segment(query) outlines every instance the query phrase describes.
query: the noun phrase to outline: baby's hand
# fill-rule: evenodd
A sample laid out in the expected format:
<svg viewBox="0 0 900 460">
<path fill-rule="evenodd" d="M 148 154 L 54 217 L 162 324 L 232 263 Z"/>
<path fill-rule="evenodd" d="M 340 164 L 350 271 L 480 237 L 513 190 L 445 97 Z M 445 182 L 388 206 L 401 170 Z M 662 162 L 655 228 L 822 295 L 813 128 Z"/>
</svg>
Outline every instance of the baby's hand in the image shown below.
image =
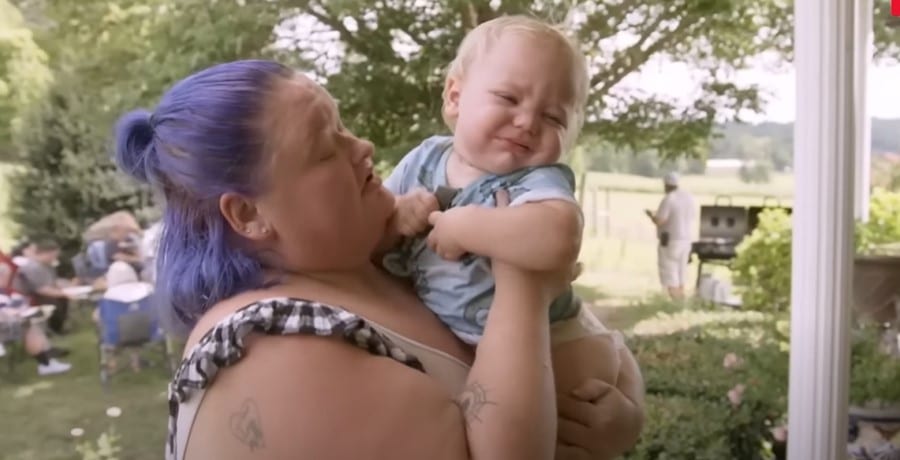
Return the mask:
<svg viewBox="0 0 900 460">
<path fill-rule="evenodd" d="M 428 221 L 433 227 L 427 238 L 427 244 L 433 251 L 446 260 L 458 260 L 468 251 L 463 247 L 461 241 L 463 232 L 475 224 L 467 216 L 468 206 L 463 206 L 442 211 L 434 211 L 428 216 Z"/>
<path fill-rule="evenodd" d="M 433 194 L 423 189 L 416 189 L 404 195 L 398 196 L 395 203 L 395 210 L 394 223 L 397 233 L 406 237 L 412 237 L 417 235 L 426 230 L 428 226 L 429 214 L 439 209 L 438 199 Z"/>
</svg>

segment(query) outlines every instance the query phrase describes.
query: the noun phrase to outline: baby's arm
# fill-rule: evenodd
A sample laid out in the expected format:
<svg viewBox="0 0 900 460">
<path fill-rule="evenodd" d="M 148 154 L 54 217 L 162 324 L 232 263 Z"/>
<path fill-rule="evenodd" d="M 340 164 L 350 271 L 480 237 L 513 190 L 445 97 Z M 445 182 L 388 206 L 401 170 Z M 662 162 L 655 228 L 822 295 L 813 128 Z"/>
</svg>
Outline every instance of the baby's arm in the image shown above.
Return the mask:
<svg viewBox="0 0 900 460">
<path fill-rule="evenodd" d="M 433 194 L 422 189 L 416 189 L 404 195 L 396 196 L 394 210 L 387 227 L 377 247 L 376 254 L 384 254 L 397 246 L 403 237 L 415 237 L 428 228 L 428 217 L 430 213 L 439 209 L 437 199 Z"/>
<path fill-rule="evenodd" d="M 466 219 L 470 224 L 464 226 L 459 237 L 460 245 L 468 252 L 498 260 L 523 268 L 533 270 L 549 270 L 573 264 L 577 259 L 581 242 L 582 221 L 579 209 L 572 203 L 560 200 L 546 200 L 521 205 L 499 208 L 489 208 L 472 206 L 459 209 L 467 214 Z"/>
<path fill-rule="evenodd" d="M 509 187 L 510 206 L 497 208 L 469 206 L 451 209 L 432 218 L 434 229 L 429 236 L 429 244 L 443 255 L 458 256 L 466 252 L 503 261 L 521 268 L 536 270 L 549 270 L 572 265 L 577 258 L 581 243 L 582 219 L 580 210 L 573 196 L 574 180 L 570 169 L 560 165 L 554 165 L 533 170 Z"/>
<path fill-rule="evenodd" d="M 434 140 L 428 139 L 405 156 L 383 182 L 383 186 L 394 195 L 395 199 L 394 211 L 375 251 L 376 261 L 382 255 L 397 247 L 403 237 L 411 237 L 416 236 L 427 228 L 428 224 L 427 220 L 430 212 L 438 209 L 438 204 L 436 199 L 433 195 L 415 185 L 415 178 L 423 158 L 433 148 Z"/>
</svg>

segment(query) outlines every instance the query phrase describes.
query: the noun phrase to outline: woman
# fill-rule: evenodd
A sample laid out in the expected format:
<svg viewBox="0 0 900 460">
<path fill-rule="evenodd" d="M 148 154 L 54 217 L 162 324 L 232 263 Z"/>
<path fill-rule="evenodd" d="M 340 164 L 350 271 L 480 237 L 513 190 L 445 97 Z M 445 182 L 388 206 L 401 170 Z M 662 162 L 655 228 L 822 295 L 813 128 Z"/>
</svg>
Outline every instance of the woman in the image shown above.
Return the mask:
<svg viewBox="0 0 900 460">
<path fill-rule="evenodd" d="M 571 281 L 571 273 L 524 273 L 496 263 L 497 293 L 477 357 L 454 337 L 404 285 L 369 262 L 393 209 L 393 199 L 372 171 L 372 145 L 353 136 L 342 126 L 333 99 L 317 84 L 272 61 L 240 61 L 215 66 L 184 79 L 167 92 L 154 112 L 134 111 L 117 123 L 117 161 L 123 170 L 160 188 L 166 199 L 157 275 L 158 289 L 181 325 L 191 328 L 184 361 L 170 386 L 170 435 L 167 458 L 313 458 L 320 459 L 391 458 L 504 459 L 551 458 L 556 447 L 559 458 L 606 458 L 633 443 L 640 426 L 640 382 L 634 361 L 625 350 L 618 388 L 603 387 L 590 380 L 573 395 L 560 396 L 559 447 L 554 446 L 556 421 L 546 305 Z"/>
</svg>

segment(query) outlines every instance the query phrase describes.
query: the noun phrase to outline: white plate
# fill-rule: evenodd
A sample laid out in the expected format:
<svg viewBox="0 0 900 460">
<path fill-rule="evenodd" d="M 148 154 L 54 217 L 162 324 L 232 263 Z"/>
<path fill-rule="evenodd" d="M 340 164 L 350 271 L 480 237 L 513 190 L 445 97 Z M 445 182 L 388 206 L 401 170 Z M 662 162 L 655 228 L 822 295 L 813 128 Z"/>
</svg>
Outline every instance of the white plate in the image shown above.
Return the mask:
<svg viewBox="0 0 900 460">
<path fill-rule="evenodd" d="M 72 286 L 66 287 L 62 289 L 68 296 L 73 297 L 85 297 L 89 295 L 93 291 L 93 287 L 88 285 L 89 286 Z"/>
</svg>

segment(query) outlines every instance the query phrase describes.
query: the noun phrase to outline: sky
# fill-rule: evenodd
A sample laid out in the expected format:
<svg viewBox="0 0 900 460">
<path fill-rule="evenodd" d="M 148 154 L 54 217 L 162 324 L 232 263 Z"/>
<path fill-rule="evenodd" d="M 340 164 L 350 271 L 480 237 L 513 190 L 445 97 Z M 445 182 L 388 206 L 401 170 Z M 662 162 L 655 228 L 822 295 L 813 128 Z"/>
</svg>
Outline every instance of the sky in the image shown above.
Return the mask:
<svg viewBox="0 0 900 460">
<path fill-rule="evenodd" d="M 795 117 L 795 74 L 791 66 L 769 64 L 761 61 L 751 69 L 739 72 L 734 76 L 736 81 L 743 83 L 754 83 L 760 85 L 766 93 L 766 104 L 764 113 L 755 116 L 747 117 L 747 121 L 757 122 L 762 121 L 791 122 Z M 696 86 L 691 70 L 682 64 L 656 60 L 645 65 L 641 72 L 628 77 L 623 84 L 646 91 L 650 91 L 683 100 L 695 90 Z M 900 118 L 900 65 L 886 66 L 873 66 L 869 70 L 868 81 L 869 85 L 868 104 L 871 116 L 875 118 Z"/>
</svg>

